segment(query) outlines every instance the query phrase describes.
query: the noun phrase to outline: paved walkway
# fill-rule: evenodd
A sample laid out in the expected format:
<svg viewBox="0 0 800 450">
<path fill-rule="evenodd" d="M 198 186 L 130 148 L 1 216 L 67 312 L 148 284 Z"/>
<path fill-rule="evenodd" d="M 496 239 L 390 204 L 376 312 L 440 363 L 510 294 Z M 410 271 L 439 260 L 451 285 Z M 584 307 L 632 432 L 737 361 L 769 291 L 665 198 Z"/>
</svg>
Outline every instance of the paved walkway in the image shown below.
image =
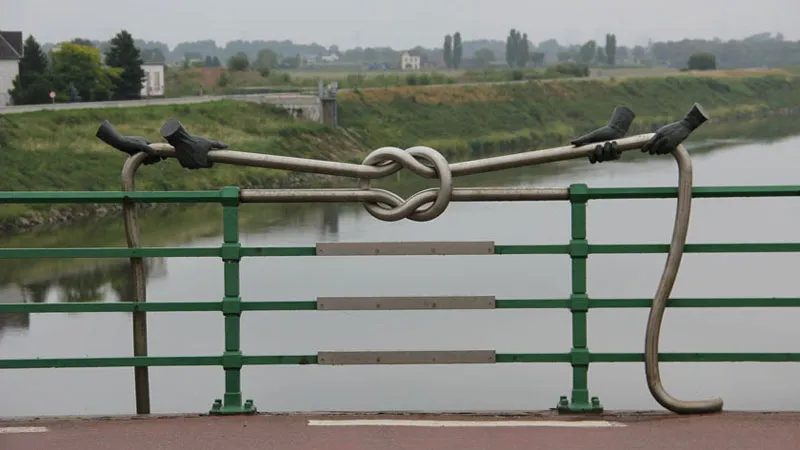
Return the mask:
<svg viewBox="0 0 800 450">
<path fill-rule="evenodd" d="M 317 95 L 290 93 L 248 94 L 240 94 L 209 96 L 191 96 L 181 97 L 151 98 L 134 100 L 105 101 L 28 105 L 6 106 L 0 106 L 0 115 L 26 113 L 45 110 L 54 111 L 84 109 L 123 108 L 168 105 L 176 105 L 195 104 L 223 100 L 230 100 L 249 101 L 259 103 L 268 103 L 280 106 L 315 106 L 319 101 Z"/>
<path fill-rule="evenodd" d="M 661 413 L 637 414 L 607 414 L 595 417 L 566 417 L 545 413 L 541 414 L 504 416 L 474 415 L 262 415 L 243 417 L 186 417 L 99 419 L 79 419 L 0 421 L 0 450 L 31 449 L 85 450 L 100 449 L 138 450 L 157 449 L 193 449 L 379 450 L 411 449 L 438 450 L 503 450 L 526 449 L 571 450 L 684 449 L 759 450 L 800 449 L 800 413 L 729 413 L 692 417 Z"/>
</svg>

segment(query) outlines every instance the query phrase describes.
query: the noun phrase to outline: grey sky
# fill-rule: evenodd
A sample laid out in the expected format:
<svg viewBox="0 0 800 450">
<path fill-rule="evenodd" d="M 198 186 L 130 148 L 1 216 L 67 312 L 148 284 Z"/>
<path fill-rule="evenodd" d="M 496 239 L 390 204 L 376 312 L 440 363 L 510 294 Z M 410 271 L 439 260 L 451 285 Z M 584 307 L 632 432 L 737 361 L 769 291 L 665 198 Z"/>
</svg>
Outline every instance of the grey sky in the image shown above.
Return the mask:
<svg viewBox="0 0 800 450">
<path fill-rule="evenodd" d="M 615 32 L 620 45 L 644 44 L 649 36 L 654 40 L 674 40 L 686 37 L 732 39 L 766 31 L 783 33 L 787 40 L 800 40 L 800 0 L 478 0 L 220 0 L 0 0 L 0 30 L 22 30 L 25 35 L 32 34 L 41 42 L 54 42 L 73 38 L 108 39 L 121 29 L 127 29 L 137 38 L 162 41 L 172 46 L 182 41 L 214 39 L 219 46 L 230 40 L 292 40 L 299 43 L 337 44 L 343 48 L 362 46 L 390 46 L 396 48 L 409 48 L 416 45 L 441 46 L 444 34 L 460 31 L 465 40 L 480 38 L 504 39 L 513 26 L 527 33 L 535 43 L 553 37 L 564 43 L 580 43 L 589 39 L 603 40 L 606 32 Z"/>
</svg>

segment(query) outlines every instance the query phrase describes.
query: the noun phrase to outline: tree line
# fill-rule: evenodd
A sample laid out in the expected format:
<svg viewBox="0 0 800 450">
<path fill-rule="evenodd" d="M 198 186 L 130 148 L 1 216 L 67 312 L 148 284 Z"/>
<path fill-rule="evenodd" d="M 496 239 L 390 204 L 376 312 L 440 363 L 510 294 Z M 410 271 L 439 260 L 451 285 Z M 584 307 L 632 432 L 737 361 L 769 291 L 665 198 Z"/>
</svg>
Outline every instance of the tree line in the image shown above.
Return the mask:
<svg viewBox="0 0 800 450">
<path fill-rule="evenodd" d="M 299 54 L 292 58 L 283 58 L 271 49 L 267 48 L 263 48 L 258 51 L 256 56 L 252 61 L 245 52 L 238 52 L 227 60 L 227 69 L 234 71 L 243 71 L 251 69 L 259 72 L 262 76 L 267 77 L 273 69 L 280 68 L 299 68 L 302 64 L 302 59 Z"/>
<path fill-rule="evenodd" d="M 625 46 L 618 44 L 613 33 L 607 35 L 604 42 L 594 40 L 575 45 L 564 45 L 552 38 L 534 44 L 510 32 L 506 40 L 479 39 L 465 40 L 459 32 L 460 45 L 455 46 L 455 34 L 450 39 L 449 51 L 446 36 L 444 45 L 437 48 L 418 46 L 408 50 L 422 57 L 423 62 L 437 61 L 454 68 L 454 51 L 458 49 L 458 68 L 487 65 L 499 60 L 518 67 L 518 58 L 509 41 L 524 42 L 529 46 L 530 63 L 537 67 L 545 62 L 573 62 L 596 66 L 666 65 L 675 68 L 686 68 L 690 56 L 697 53 L 709 53 L 714 55 L 720 68 L 769 67 L 792 65 L 800 65 L 800 41 L 785 41 L 781 34 L 761 33 L 743 39 L 724 41 L 717 39 L 710 40 L 686 39 L 678 41 L 652 42 L 645 45 Z M 193 65 L 212 67 L 224 65 L 234 56 L 245 54 L 250 62 L 258 59 L 258 53 L 266 48 L 278 55 L 279 65 L 290 69 L 299 54 L 303 58 L 318 55 L 336 54 L 341 62 L 346 63 L 397 65 L 403 50 L 386 47 L 360 47 L 343 50 L 336 45 L 304 44 L 295 43 L 290 40 L 278 41 L 255 40 L 251 41 L 236 40 L 219 47 L 213 39 L 180 43 L 171 50 L 167 44 L 155 41 L 134 40 L 146 59 L 158 62 L 177 63 L 191 61 Z M 91 41 L 94 46 L 105 52 L 109 42 Z M 43 48 L 46 52 L 54 44 L 44 44 Z"/>
<path fill-rule="evenodd" d="M 593 64 L 615 66 L 617 62 L 617 51 L 616 38 L 615 34 L 606 34 L 605 39 L 605 46 L 598 46 L 596 40 L 590 40 L 580 46 L 577 52 L 568 53 L 564 56 L 560 55 L 559 60 L 573 60 L 585 64 Z M 623 51 L 627 58 L 627 48 Z"/>
<path fill-rule="evenodd" d="M 15 105 L 38 104 L 52 102 L 71 102 L 139 99 L 145 73 L 142 67 L 143 61 L 140 50 L 136 47 L 133 37 L 126 30 L 122 30 L 111 39 L 103 53 L 89 41 L 78 38 L 68 42 L 63 42 L 46 52 L 31 34 L 24 42 L 23 56 L 19 64 L 19 73 L 13 81 L 12 88 L 9 92 Z M 55 99 L 50 99 L 49 94 L 52 90 L 56 93 Z"/>
</svg>

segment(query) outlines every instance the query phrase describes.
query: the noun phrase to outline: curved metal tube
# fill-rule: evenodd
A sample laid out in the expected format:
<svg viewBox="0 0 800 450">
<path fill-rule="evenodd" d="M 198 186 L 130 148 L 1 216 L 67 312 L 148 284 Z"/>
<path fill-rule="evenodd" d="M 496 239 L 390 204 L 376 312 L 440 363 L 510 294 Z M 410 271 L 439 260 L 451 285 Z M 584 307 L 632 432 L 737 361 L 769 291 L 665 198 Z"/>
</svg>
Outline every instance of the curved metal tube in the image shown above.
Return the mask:
<svg viewBox="0 0 800 450">
<path fill-rule="evenodd" d="M 679 177 L 676 216 L 669 251 L 663 272 L 651 306 L 646 329 L 644 358 L 647 383 L 649 390 L 656 401 L 665 408 L 676 413 L 684 414 L 717 412 L 722 410 L 723 402 L 720 398 L 697 401 L 685 401 L 674 398 L 666 392 L 662 384 L 659 370 L 658 351 L 661 324 L 667 303 L 679 269 L 687 236 L 690 218 L 692 194 L 692 165 L 690 156 L 683 145 L 679 145 L 672 153 L 678 165 Z"/>
<path fill-rule="evenodd" d="M 149 375 L 148 366 L 134 367 L 136 406 L 137 414 L 150 414 Z M 133 353 L 135 357 L 148 356 L 146 312 L 136 311 L 132 313 L 133 333 Z M 123 209 L 124 223 L 128 248 L 136 248 L 140 247 L 139 231 L 136 217 L 137 209 L 136 203 L 130 202 L 123 202 Z M 143 258 L 133 257 L 130 260 L 133 284 L 134 302 L 146 302 L 146 273 Z M 138 153 L 127 158 L 122 170 L 121 178 L 123 191 L 128 192 L 135 190 L 135 176 L 139 167 L 148 156 L 146 153 Z"/>
</svg>

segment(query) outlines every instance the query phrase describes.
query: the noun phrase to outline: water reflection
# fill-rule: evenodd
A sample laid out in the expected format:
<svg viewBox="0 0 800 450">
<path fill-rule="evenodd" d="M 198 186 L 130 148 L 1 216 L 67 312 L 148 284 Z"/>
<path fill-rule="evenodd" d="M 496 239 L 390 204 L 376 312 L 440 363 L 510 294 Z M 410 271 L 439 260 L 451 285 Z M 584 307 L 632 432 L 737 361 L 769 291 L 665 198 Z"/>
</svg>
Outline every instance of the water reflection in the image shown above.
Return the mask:
<svg viewBox="0 0 800 450">
<path fill-rule="evenodd" d="M 0 313 L 0 340 L 2 340 L 3 335 L 6 330 L 10 331 L 21 330 L 27 330 L 30 325 L 30 318 L 28 313 Z M 33 298 L 25 293 L 25 289 L 15 286 L 4 286 L 0 288 L 0 300 L 4 303 L 27 303 L 31 302 L 40 303 L 44 301 L 42 297 Z M 44 292 L 46 296 L 46 289 Z"/>
<path fill-rule="evenodd" d="M 54 302 L 67 303 L 114 301 L 124 302 L 133 301 L 134 290 L 129 262 L 117 260 L 111 263 L 99 261 L 93 268 L 55 274 L 48 277 L 16 284 L 11 282 L 0 287 L 0 303 L 46 303 L 52 296 Z M 28 329 L 30 325 L 30 313 L 0 313 L 0 339 L 6 333 Z M 148 280 L 167 277 L 165 258 L 146 258 L 143 263 Z"/>
<path fill-rule="evenodd" d="M 341 207 L 337 204 L 329 204 L 322 207 L 322 212 L 320 232 L 319 236 L 320 240 L 330 241 L 334 241 L 338 240 L 339 226 L 339 219 L 341 212 Z"/>
</svg>

